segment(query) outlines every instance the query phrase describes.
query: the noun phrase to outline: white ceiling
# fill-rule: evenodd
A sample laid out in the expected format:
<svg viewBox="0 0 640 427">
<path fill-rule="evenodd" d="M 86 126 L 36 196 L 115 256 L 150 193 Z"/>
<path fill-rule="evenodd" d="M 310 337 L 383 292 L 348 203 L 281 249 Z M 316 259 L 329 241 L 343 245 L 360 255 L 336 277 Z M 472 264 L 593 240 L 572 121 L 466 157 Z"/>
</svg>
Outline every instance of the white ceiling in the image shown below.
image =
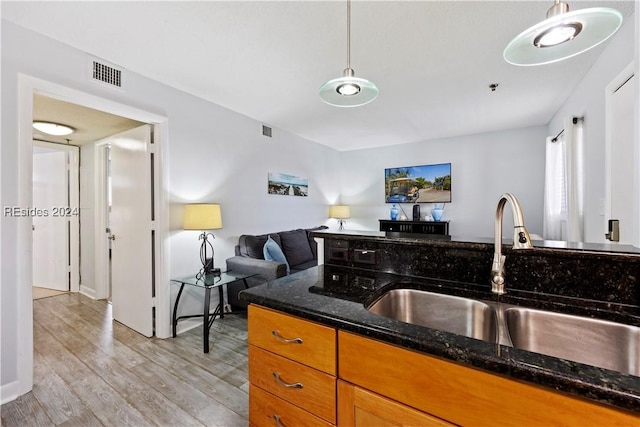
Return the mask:
<svg viewBox="0 0 640 427">
<path fill-rule="evenodd" d="M 53 136 L 34 130 L 33 135 L 34 139 L 47 142 L 64 143 L 78 146 L 98 141 L 126 130 L 141 126 L 143 123 L 89 108 L 36 94 L 33 101 L 33 121 L 47 121 L 67 125 L 76 129 L 73 134 L 65 136 Z"/>
<path fill-rule="evenodd" d="M 259 121 L 343 151 L 535 125 L 546 125 L 602 50 L 604 45 L 560 63 L 534 67 L 516 67 L 502 60 L 502 50 L 515 35 L 543 19 L 552 1 L 354 1 L 352 8 L 351 64 L 357 76 L 372 80 L 380 88 L 380 96 L 372 103 L 358 108 L 338 108 L 322 103 L 317 90 L 326 81 L 340 76 L 346 65 L 346 1 L 262 1 L 68 2 L 1 2 L 2 18 L 51 37 L 110 62 L 251 117 Z M 573 1 L 569 1 L 572 10 L 588 7 L 610 6 L 622 11 L 626 22 L 633 11 L 634 1 Z M 487 87 L 492 83 L 500 83 L 495 93 Z"/>
</svg>

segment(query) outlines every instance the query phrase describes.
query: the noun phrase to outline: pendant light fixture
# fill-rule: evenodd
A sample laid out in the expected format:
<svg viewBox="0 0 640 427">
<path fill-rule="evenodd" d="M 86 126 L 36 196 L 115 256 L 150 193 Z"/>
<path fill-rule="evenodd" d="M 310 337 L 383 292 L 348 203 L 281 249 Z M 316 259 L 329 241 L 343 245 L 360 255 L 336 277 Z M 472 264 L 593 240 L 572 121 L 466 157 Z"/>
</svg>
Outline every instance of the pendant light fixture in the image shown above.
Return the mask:
<svg viewBox="0 0 640 427">
<path fill-rule="evenodd" d="M 354 107 L 364 105 L 374 100 L 378 94 L 378 89 L 374 83 L 365 79 L 354 77 L 354 71 L 351 67 L 350 60 L 350 32 L 351 10 L 351 0 L 347 0 L 347 67 L 344 71 L 342 77 L 331 80 L 322 85 L 319 93 L 322 100 L 328 104 L 340 107 Z"/>
<path fill-rule="evenodd" d="M 554 0 L 554 4 L 547 12 L 547 19 L 527 29 L 514 38 L 506 47 L 503 54 L 505 60 L 513 65 L 526 66 L 541 65 L 560 61 L 575 56 L 600 44 L 613 35 L 619 28 L 622 22 L 622 14 L 616 9 L 602 7 L 582 9 L 569 13 L 569 4 L 560 0 Z"/>
</svg>

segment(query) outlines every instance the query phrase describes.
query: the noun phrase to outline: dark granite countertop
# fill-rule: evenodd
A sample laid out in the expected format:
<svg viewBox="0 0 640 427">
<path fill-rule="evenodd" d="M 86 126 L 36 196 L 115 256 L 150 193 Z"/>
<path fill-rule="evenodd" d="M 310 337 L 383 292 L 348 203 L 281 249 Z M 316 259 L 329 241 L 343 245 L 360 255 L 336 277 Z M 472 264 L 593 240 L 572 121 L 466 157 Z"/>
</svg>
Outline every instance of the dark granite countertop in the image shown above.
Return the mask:
<svg viewBox="0 0 640 427">
<path fill-rule="evenodd" d="M 365 309 L 365 304 L 372 301 L 385 291 L 394 287 L 410 287 L 430 291 L 474 298 L 489 301 L 501 298 L 501 302 L 522 305 L 522 298 L 492 295 L 485 288 L 470 284 L 423 278 L 409 277 L 374 271 L 332 266 L 318 266 L 241 292 L 240 296 L 243 300 L 375 339 L 446 359 L 514 379 L 524 381 L 620 408 L 640 413 L 640 377 L 626 374 L 471 338 L 398 321 L 371 313 Z M 616 313 L 616 320 L 639 326 L 639 317 L 633 314 L 626 316 Z M 606 317 L 607 313 L 599 309 L 595 317 Z"/>
<path fill-rule="evenodd" d="M 538 240 L 532 239 L 533 246 L 538 250 L 565 250 L 569 252 L 585 252 L 618 255 L 631 254 L 636 255 L 640 254 L 640 248 L 628 245 L 613 243 L 609 244 L 603 243 L 573 242 L 546 240 Z M 394 235 L 392 240 L 401 241 L 405 243 L 424 244 L 425 240 L 429 240 L 430 244 L 455 247 L 457 246 L 483 248 L 493 248 L 494 242 L 493 238 L 466 236 L 456 236 L 422 235 L 418 234 L 412 235 L 404 234 L 400 237 Z M 348 230 L 338 231 L 328 229 L 313 231 L 314 236 L 321 238 L 352 239 L 362 240 L 364 238 L 371 240 L 387 241 L 390 239 L 385 232 L 368 230 Z M 514 241 L 509 237 L 504 237 L 502 245 L 510 245 Z"/>
</svg>

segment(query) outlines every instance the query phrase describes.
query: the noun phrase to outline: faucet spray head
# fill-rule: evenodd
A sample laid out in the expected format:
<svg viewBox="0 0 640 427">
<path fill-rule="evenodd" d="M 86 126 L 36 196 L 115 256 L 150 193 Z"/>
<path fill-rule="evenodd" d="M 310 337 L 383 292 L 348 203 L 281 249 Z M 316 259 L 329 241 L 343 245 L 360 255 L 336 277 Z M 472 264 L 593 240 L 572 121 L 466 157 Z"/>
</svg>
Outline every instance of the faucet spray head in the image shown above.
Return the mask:
<svg viewBox="0 0 640 427">
<path fill-rule="evenodd" d="M 524 225 L 523 213 L 519 202 L 516 197 L 509 193 L 505 193 L 499 199 L 496 211 L 494 233 L 494 254 L 491 275 L 492 292 L 499 295 L 506 293 L 505 286 L 505 277 L 504 266 L 506 257 L 502 253 L 502 233 L 503 213 L 506 202 L 510 202 L 512 210 L 514 225 L 514 230 L 513 249 L 528 249 L 533 248 L 529 234 Z"/>
</svg>

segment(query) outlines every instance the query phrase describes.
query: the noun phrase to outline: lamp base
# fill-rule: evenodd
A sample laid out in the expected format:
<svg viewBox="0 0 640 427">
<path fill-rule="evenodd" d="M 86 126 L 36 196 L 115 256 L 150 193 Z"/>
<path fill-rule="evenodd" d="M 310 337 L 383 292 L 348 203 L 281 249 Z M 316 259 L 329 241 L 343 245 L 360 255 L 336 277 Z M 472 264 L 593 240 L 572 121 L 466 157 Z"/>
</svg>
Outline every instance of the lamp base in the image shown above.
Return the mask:
<svg viewBox="0 0 640 427">
<path fill-rule="evenodd" d="M 211 270 L 207 271 L 205 271 L 205 275 L 208 276 L 212 276 L 217 277 L 221 276 L 221 269 L 219 268 L 212 268 Z"/>
<path fill-rule="evenodd" d="M 204 270 L 205 275 L 209 275 L 220 276 L 221 274 L 221 269 L 219 268 L 214 268 L 213 258 L 207 258 L 205 263 L 203 267 L 203 272 Z"/>
</svg>

